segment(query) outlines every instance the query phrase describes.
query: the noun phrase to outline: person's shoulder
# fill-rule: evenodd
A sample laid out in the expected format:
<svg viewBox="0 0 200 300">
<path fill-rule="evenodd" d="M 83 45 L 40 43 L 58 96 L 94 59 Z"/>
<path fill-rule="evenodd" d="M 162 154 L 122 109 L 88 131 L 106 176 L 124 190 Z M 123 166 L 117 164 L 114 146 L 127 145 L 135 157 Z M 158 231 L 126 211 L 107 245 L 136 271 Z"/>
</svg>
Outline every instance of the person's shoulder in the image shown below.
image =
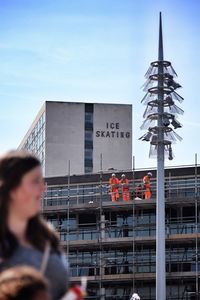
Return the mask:
<svg viewBox="0 0 200 300">
<path fill-rule="evenodd" d="M 65 252 L 61 252 L 60 255 L 61 260 L 65 268 L 68 269 L 69 267 L 69 263 L 67 259 L 65 254 L 63 253 Z"/>
</svg>

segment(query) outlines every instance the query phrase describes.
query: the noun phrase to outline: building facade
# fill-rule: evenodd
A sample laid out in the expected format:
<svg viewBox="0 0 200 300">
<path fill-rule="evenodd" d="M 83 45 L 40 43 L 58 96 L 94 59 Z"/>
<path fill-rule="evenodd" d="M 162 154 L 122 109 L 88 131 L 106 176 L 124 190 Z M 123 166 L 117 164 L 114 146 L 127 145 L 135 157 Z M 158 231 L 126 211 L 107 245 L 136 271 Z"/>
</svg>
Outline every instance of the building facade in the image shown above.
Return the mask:
<svg viewBox="0 0 200 300">
<path fill-rule="evenodd" d="M 133 292 L 137 292 L 143 300 L 155 300 L 156 242 L 156 171 L 152 170 L 153 175 L 152 184 L 152 200 L 135 200 L 136 187 L 142 183 L 142 179 L 148 170 L 137 170 L 133 172 L 124 172 L 129 180 L 131 196 L 131 201 L 123 202 L 121 192 L 119 201 L 112 203 L 108 182 L 112 173 L 104 173 L 90 175 L 65 177 L 46 178 L 48 188 L 43 200 L 43 214 L 48 221 L 53 224 L 60 234 L 60 239 L 70 263 L 71 269 L 71 280 L 78 283 L 83 275 L 88 277 L 88 293 L 87 300 L 129 300 Z M 200 167 L 191 166 L 165 169 L 166 227 L 166 252 L 167 300 L 193 300 L 199 299 L 200 285 L 200 258 L 199 254 L 200 236 Z M 119 179 L 122 173 L 116 173 Z"/>
<path fill-rule="evenodd" d="M 98 172 L 102 169 L 104 171 L 110 169 L 115 169 L 119 170 L 126 169 L 131 169 L 132 161 L 132 105 L 110 104 L 97 104 L 81 103 L 59 102 L 52 102 L 46 101 L 21 143 L 19 147 L 34 152 L 41 159 L 46 177 L 57 176 L 65 176 L 69 171 L 70 164 L 70 174 L 80 174 Z"/>
</svg>

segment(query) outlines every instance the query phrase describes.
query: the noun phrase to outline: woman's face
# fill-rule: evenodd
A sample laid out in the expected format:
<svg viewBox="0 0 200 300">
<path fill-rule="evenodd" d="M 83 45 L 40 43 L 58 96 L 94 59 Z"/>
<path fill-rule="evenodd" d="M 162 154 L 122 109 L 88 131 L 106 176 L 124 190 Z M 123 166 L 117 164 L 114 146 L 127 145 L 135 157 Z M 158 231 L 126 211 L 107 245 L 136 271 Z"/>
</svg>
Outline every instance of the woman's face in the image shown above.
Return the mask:
<svg viewBox="0 0 200 300">
<path fill-rule="evenodd" d="M 38 166 L 33 169 L 25 174 L 22 178 L 20 185 L 10 193 L 11 200 L 9 210 L 21 217 L 27 219 L 28 219 L 38 214 L 40 210 L 41 206 L 41 198 L 45 190 L 45 186 L 41 168 L 42 167 Z"/>
</svg>

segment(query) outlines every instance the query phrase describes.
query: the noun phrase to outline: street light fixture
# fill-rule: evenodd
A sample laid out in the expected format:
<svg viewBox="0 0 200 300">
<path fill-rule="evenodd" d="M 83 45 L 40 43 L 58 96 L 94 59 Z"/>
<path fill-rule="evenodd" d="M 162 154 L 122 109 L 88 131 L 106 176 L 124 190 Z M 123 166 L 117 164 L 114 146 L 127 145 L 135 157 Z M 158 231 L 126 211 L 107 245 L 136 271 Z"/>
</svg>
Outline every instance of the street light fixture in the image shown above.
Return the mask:
<svg viewBox="0 0 200 300">
<path fill-rule="evenodd" d="M 145 75 L 147 79 L 143 87 L 143 89 L 146 93 L 141 102 L 146 106 L 146 108 L 143 116 L 145 120 L 140 128 L 148 131 L 139 140 L 150 142 L 150 146 L 149 157 L 157 157 L 157 195 L 156 218 L 156 300 L 166 300 L 166 280 L 165 257 L 165 210 L 164 177 L 164 160 L 166 155 L 170 161 L 174 157 L 171 145 L 183 139 L 173 130 L 182 127 L 181 123 L 176 118 L 184 113 L 183 110 L 176 105 L 177 102 L 181 103 L 185 99 L 175 91 L 182 86 L 173 79 L 178 76 L 177 75 L 171 63 L 171 62 L 164 60 L 163 49 L 162 24 L 162 18 L 160 12 L 159 34 L 158 61 L 151 62 L 150 66 Z"/>
</svg>

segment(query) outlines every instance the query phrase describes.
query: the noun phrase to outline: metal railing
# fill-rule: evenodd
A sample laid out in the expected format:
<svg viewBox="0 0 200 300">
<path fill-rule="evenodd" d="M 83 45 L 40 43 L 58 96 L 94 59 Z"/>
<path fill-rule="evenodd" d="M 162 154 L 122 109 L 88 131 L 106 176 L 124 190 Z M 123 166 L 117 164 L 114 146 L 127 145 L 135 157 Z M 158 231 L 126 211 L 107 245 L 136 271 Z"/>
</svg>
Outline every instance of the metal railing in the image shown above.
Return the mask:
<svg viewBox="0 0 200 300">
<path fill-rule="evenodd" d="M 116 226 L 112 225 L 105 228 L 105 238 L 101 240 L 111 238 L 117 238 L 140 237 L 152 237 L 156 235 L 156 224 L 144 224 L 142 225 L 134 225 L 134 231 L 132 226 L 120 226 L 116 225 Z M 69 232 L 67 230 L 63 230 L 59 231 L 60 239 L 62 241 L 78 241 L 91 240 L 98 241 L 100 238 L 100 230 L 97 228 L 79 228 L 75 229 L 70 229 Z M 177 223 L 171 224 L 167 223 L 166 226 L 166 237 L 170 235 L 177 234 L 196 234 L 196 223 Z M 198 233 L 200 233 L 200 223 L 198 226 Z"/>
<path fill-rule="evenodd" d="M 110 188 L 108 182 L 103 182 L 102 186 L 98 182 L 94 183 L 76 184 L 71 184 L 69 190 L 67 185 L 51 186 L 47 186 L 47 192 L 44 196 L 43 201 L 43 208 L 50 206 L 55 206 L 68 205 L 68 201 L 70 205 L 77 205 L 87 203 L 99 203 L 101 197 L 103 203 L 104 202 L 111 201 L 111 197 Z M 165 178 L 165 198 L 181 198 L 188 197 L 186 198 L 195 197 L 195 189 L 197 188 L 197 194 L 200 195 L 200 177 L 198 177 L 197 183 L 197 187 L 195 185 L 195 176 L 184 176 L 180 177 L 169 177 Z M 134 184 L 131 179 L 129 182 L 130 189 L 131 199 L 135 199 L 134 198 L 136 191 L 134 187 L 139 186 L 137 185 L 142 184 L 142 180 L 134 180 Z M 152 199 L 155 199 L 156 195 L 156 180 L 155 178 L 151 180 Z M 122 192 L 121 187 L 119 187 L 120 197 L 119 201 L 122 200 Z M 144 190 L 141 191 L 144 192 Z"/>
</svg>

